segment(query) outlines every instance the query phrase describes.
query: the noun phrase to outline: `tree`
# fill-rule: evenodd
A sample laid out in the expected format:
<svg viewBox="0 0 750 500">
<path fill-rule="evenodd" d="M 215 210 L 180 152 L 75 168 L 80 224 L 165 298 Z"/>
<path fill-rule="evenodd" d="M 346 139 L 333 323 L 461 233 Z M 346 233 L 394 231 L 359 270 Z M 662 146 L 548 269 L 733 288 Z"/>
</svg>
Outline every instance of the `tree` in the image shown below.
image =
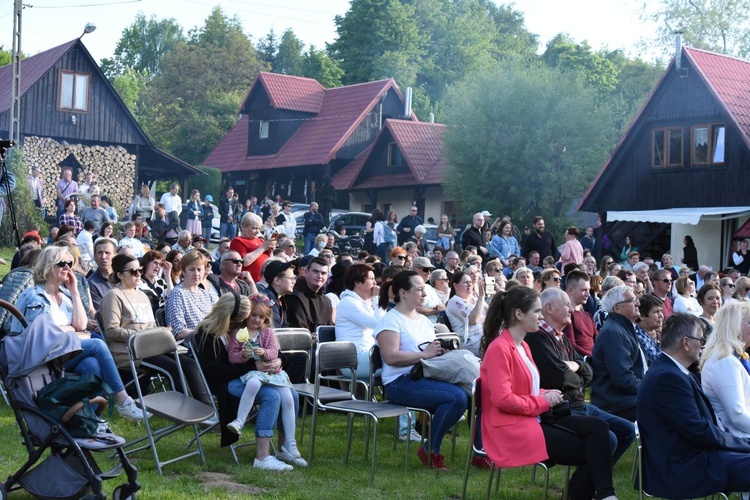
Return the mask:
<svg viewBox="0 0 750 500">
<path fill-rule="evenodd" d="M 140 115 L 140 100 L 147 87 L 148 81 L 148 73 L 144 70 L 136 70 L 130 67 L 126 67 L 122 74 L 115 76 L 112 80 L 112 84 L 130 111 L 137 119 Z"/>
<path fill-rule="evenodd" d="M 350 7 L 344 16 L 336 16 L 335 21 L 338 38 L 328 46 L 329 53 L 344 71 L 343 83 L 352 84 L 392 77 L 402 86 L 412 85 L 415 81 L 415 75 L 423 57 L 427 38 L 419 30 L 413 6 L 404 4 L 397 0 L 352 0 Z"/>
<path fill-rule="evenodd" d="M 153 78 L 161 73 L 161 62 L 165 54 L 173 50 L 176 45 L 185 40 L 182 27 L 173 19 L 167 19 L 157 20 L 153 14 L 148 20 L 141 11 L 136 17 L 134 22 L 124 30 L 114 52 L 114 57 L 110 59 L 105 58 L 101 62 L 102 71 L 111 79 L 124 73 L 128 67 L 138 71 L 144 71 Z"/>
<path fill-rule="evenodd" d="M 484 209 L 497 213 L 514 213 L 526 218 L 541 213 L 552 227 L 563 227 L 565 210 L 573 198 L 582 195 L 614 144 L 615 135 L 607 110 L 597 104 L 596 93 L 578 74 L 562 71 L 539 64 L 502 63 L 486 72 L 476 75 L 453 86 L 446 97 L 445 112 L 448 129 L 444 138 L 444 149 L 448 166 L 444 178 L 446 190 L 456 200 L 460 200 L 465 214 Z"/>
<path fill-rule="evenodd" d="M 12 53 L 9 51 L 5 51 L 1 45 L 0 48 L 0 66 L 4 66 L 10 64 L 12 59 Z"/>
<path fill-rule="evenodd" d="M 745 58 L 750 57 L 750 0 L 660 0 L 644 5 L 644 17 L 657 22 L 658 28 L 655 41 L 658 47 L 673 47 L 674 31 L 681 31 L 687 44 L 695 47 Z"/>
<path fill-rule="evenodd" d="M 304 59 L 302 63 L 302 74 L 306 77 L 315 79 L 325 87 L 329 88 L 334 87 L 341 86 L 344 72 L 336 63 L 334 60 L 329 57 L 325 51 L 316 49 L 312 44 L 309 49 L 304 55 Z"/>
<path fill-rule="evenodd" d="M 34 225 L 38 225 L 43 235 L 47 227 L 42 218 L 40 209 L 34 205 L 27 181 L 28 169 L 24 162 L 21 148 L 14 148 L 11 155 L 9 153 L 8 168 L 14 175 L 16 179 L 15 189 L 11 193 L 20 235 L 29 230 Z M 0 231 L 0 246 L 14 248 L 17 244 L 14 233 L 9 210 L 4 209 Z"/>
<path fill-rule="evenodd" d="M 273 68 L 275 65 L 275 60 L 279 47 L 279 43 L 273 28 L 271 28 L 266 36 L 260 40 L 256 45 L 256 50 L 260 59 Z"/>
<path fill-rule="evenodd" d="M 304 57 L 303 54 L 304 45 L 294 33 L 291 29 L 287 29 L 283 34 L 271 69 L 275 73 L 280 73 L 290 75 L 301 75 Z"/>
<path fill-rule="evenodd" d="M 617 70 L 612 62 L 598 52 L 594 52 L 586 41 L 575 43 L 569 35 L 561 33 L 557 35 L 547 43 L 547 47 L 541 58 L 547 65 L 566 71 L 573 71 L 580 72 L 590 84 L 599 90 L 602 95 L 611 92 L 617 87 Z"/>
</svg>

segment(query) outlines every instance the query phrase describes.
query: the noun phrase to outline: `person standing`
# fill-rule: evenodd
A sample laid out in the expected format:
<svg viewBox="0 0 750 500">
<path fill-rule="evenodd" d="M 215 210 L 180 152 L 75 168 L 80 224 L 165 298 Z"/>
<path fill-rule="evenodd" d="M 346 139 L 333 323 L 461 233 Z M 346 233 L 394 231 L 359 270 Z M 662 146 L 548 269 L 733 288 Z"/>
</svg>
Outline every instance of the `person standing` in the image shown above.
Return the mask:
<svg viewBox="0 0 750 500">
<path fill-rule="evenodd" d="M 44 182 L 43 178 L 39 176 L 39 171 L 37 166 L 32 166 L 31 173 L 27 178 L 30 192 L 31 192 L 34 205 L 41 210 L 42 218 L 46 218 L 46 198 L 44 195 Z"/>
<path fill-rule="evenodd" d="M 682 264 L 694 271 L 698 271 L 699 267 L 698 257 L 696 248 L 692 238 L 689 234 L 684 237 L 684 243 Z"/>
<path fill-rule="evenodd" d="M 199 190 L 195 189 L 191 192 L 191 197 L 187 204 L 187 215 L 186 230 L 195 236 L 201 236 L 203 232 L 202 229 L 202 219 L 203 213 Z"/>
<path fill-rule="evenodd" d="M 414 233 L 414 229 L 419 225 L 423 225 L 423 219 L 418 214 L 418 208 L 413 205 L 410 209 L 410 214 L 402 218 L 398 226 L 398 242 L 399 246 L 410 240 Z"/>
<path fill-rule="evenodd" d="M 296 226 L 296 222 L 295 218 L 291 212 L 291 205 L 292 205 L 290 201 L 284 201 L 282 207 L 282 212 L 278 215 L 276 219 L 277 225 L 282 225 L 284 229 L 284 234 L 291 239 L 295 239 Z"/>
<path fill-rule="evenodd" d="M 226 237 L 233 239 L 236 235 L 236 225 L 237 217 L 239 214 L 239 205 L 234 196 L 234 191 L 231 186 L 225 192 L 226 196 L 221 199 L 219 203 L 220 223 L 220 238 Z"/>
<path fill-rule="evenodd" d="M 581 244 L 577 238 L 580 233 L 577 227 L 571 226 L 566 229 L 565 236 L 565 242 L 560 260 L 562 263 L 563 274 L 565 274 L 565 268 L 569 263 L 578 266 L 583 263 L 583 249 Z"/>
<path fill-rule="evenodd" d="M 533 220 L 533 224 L 535 231 L 529 234 L 525 239 L 523 243 L 523 247 L 522 256 L 527 259 L 529 255 L 532 251 L 537 251 L 542 261 L 548 256 L 552 256 L 556 261 L 559 257 L 556 242 L 553 234 L 545 231 L 545 222 L 543 216 L 536 216 Z"/>
<path fill-rule="evenodd" d="M 319 205 L 315 202 L 311 202 L 309 211 L 305 213 L 303 217 L 304 219 L 303 240 L 304 240 L 303 254 L 306 255 L 313 249 L 315 243 L 315 239 L 323 228 L 324 224 L 323 216 L 319 212 Z"/>
<path fill-rule="evenodd" d="M 62 170 L 62 178 L 56 183 L 57 203 L 57 210 L 56 217 L 58 220 L 65 211 L 65 202 L 78 191 L 78 185 L 76 181 L 72 180 L 72 171 L 69 167 Z"/>
<path fill-rule="evenodd" d="M 181 198 L 178 194 L 179 190 L 179 185 L 176 183 L 172 183 L 169 187 L 169 191 L 163 194 L 159 202 L 164 205 L 166 213 L 169 214 L 172 212 L 176 212 L 177 216 L 181 215 L 182 207 L 182 202 Z"/>
<path fill-rule="evenodd" d="M 201 206 L 201 223 L 202 235 L 206 240 L 210 242 L 213 225 L 214 213 L 212 203 L 214 198 L 210 195 L 206 195 L 204 201 L 204 202 Z"/>
<path fill-rule="evenodd" d="M 485 219 L 482 213 L 474 213 L 472 220 L 472 226 L 465 230 L 461 238 L 462 247 L 465 249 L 469 246 L 475 246 L 480 254 L 484 263 L 490 251 L 485 247 L 482 234 L 482 229 L 485 223 Z"/>
<path fill-rule="evenodd" d="M 744 239 L 740 241 L 740 249 L 736 252 L 733 253 L 732 258 L 736 269 L 743 275 L 747 275 L 750 271 L 750 253 L 748 250 L 748 241 Z"/>
<path fill-rule="evenodd" d="M 90 197 L 91 206 L 86 208 L 83 212 L 82 219 L 84 223 L 89 220 L 93 221 L 95 225 L 95 230 L 98 232 L 104 222 L 112 222 L 106 210 L 100 206 L 100 196 L 95 194 Z"/>
</svg>

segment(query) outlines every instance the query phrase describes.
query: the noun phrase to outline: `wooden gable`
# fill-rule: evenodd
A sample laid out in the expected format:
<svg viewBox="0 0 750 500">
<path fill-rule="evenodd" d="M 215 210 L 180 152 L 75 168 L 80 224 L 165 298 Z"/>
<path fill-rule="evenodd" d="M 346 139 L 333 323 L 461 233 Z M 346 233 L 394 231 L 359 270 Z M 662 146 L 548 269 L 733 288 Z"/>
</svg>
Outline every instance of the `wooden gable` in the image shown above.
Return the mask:
<svg viewBox="0 0 750 500">
<path fill-rule="evenodd" d="M 683 56 L 680 70 L 674 64 L 670 64 L 634 121 L 590 187 L 579 209 L 594 212 L 650 210 L 671 208 L 746 205 L 744 198 L 750 186 L 746 173 L 750 160 L 746 143 L 737 124 L 711 83 L 691 58 Z M 716 139 L 716 158 L 724 161 L 700 161 L 703 150 Z M 718 138 L 710 138 L 712 130 L 717 132 L 723 127 L 723 154 L 718 150 Z M 654 144 L 662 144 L 661 149 Z"/>
</svg>

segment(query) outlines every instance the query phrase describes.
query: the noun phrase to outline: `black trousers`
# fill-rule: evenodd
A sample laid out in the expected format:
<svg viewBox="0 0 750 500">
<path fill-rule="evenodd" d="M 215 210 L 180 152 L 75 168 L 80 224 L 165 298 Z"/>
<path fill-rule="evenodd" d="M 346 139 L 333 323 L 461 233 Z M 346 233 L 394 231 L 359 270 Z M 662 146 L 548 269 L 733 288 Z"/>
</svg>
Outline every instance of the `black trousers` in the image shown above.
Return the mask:
<svg viewBox="0 0 750 500">
<path fill-rule="evenodd" d="M 596 417 L 574 415 L 558 418 L 554 425 L 542 425 L 547 451 L 551 461 L 560 465 L 573 465 L 578 466 L 570 480 L 569 489 L 569 499 L 574 500 L 595 498 L 600 499 L 614 494 L 612 474 L 612 451 L 610 442 L 608 425 L 604 420 Z"/>
</svg>

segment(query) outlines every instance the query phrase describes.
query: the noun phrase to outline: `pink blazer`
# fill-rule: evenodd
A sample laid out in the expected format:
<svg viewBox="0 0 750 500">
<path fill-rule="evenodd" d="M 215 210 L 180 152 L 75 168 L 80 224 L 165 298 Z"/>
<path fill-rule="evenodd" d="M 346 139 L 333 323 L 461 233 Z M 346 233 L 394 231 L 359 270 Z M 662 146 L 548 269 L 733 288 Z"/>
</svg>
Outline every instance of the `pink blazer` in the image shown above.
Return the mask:
<svg viewBox="0 0 750 500">
<path fill-rule="evenodd" d="M 500 336 L 491 342 L 482 362 L 480 371 L 481 387 L 481 421 L 484 449 L 491 460 L 499 467 L 515 467 L 528 465 L 548 459 L 544 437 L 537 416 L 549 409 L 549 404 L 543 396 L 532 396 L 532 376 L 518 351 L 508 330 L 503 330 Z M 522 346 L 530 360 L 531 354 L 528 345 L 523 341 Z"/>
</svg>

